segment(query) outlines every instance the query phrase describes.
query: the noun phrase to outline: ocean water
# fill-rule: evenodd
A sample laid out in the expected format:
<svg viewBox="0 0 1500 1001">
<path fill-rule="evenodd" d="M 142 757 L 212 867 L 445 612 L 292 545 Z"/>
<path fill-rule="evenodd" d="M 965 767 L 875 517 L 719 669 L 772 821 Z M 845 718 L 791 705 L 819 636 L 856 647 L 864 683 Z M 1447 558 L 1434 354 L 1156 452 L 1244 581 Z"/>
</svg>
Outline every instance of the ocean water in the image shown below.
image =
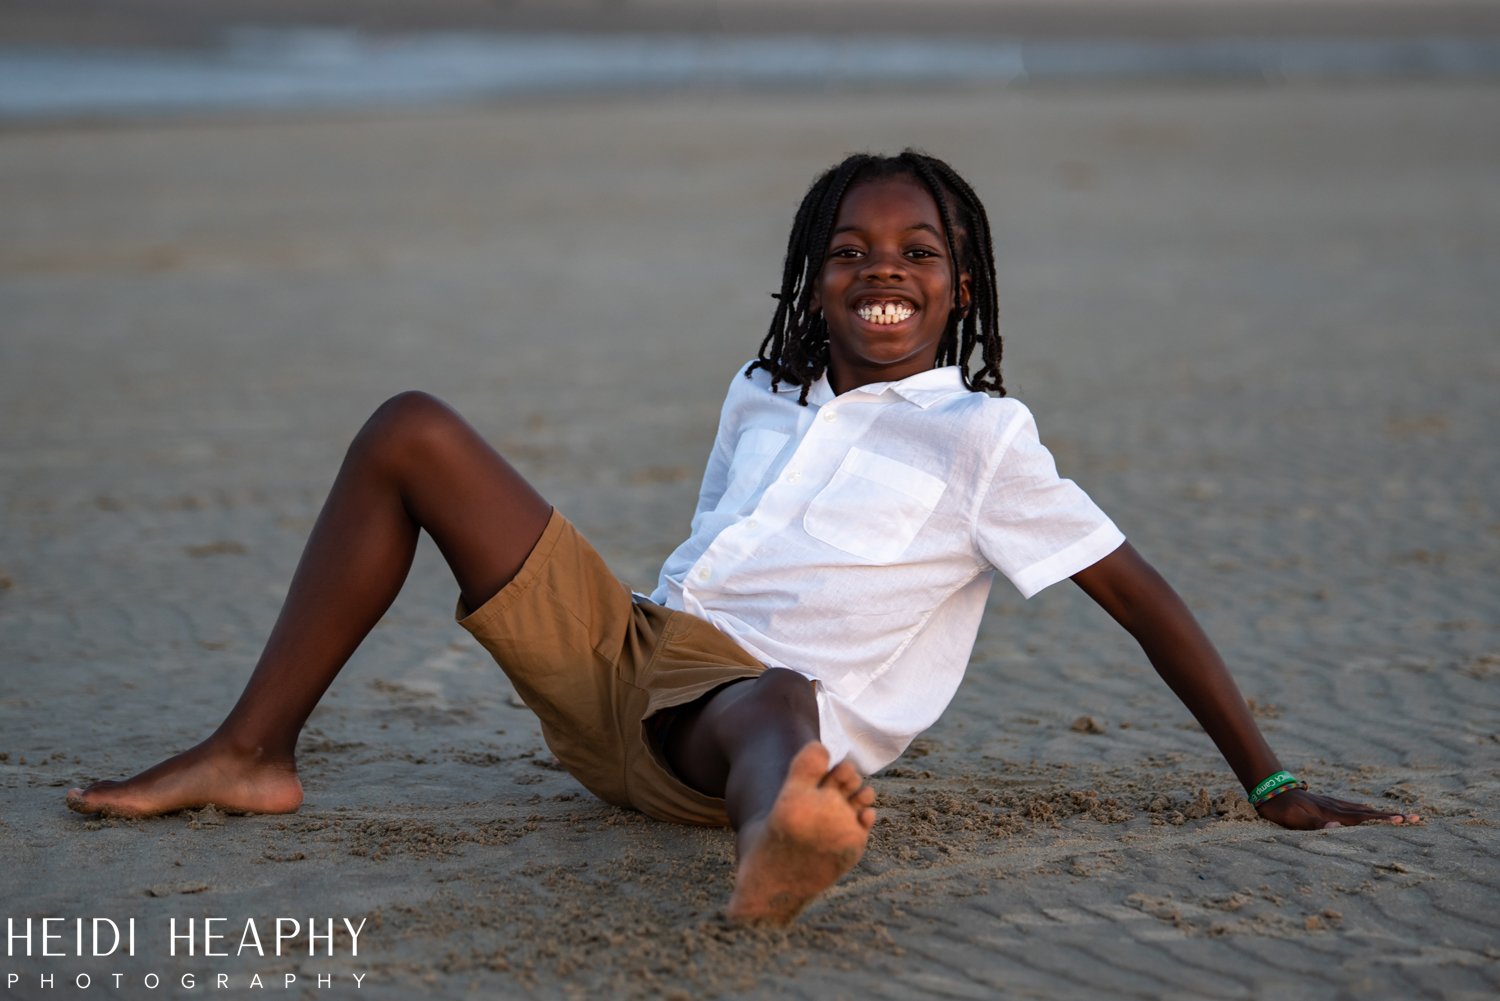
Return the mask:
<svg viewBox="0 0 1500 1001">
<path fill-rule="evenodd" d="M 217 49 L 193 51 L 0 48 L 0 118 L 13 119 L 452 104 L 525 94 L 692 88 L 759 89 L 938 83 L 1014 84 L 1059 81 L 1372 79 L 1500 77 L 1500 40 L 1447 38 L 1389 40 L 1237 39 L 1176 41 L 1027 41 L 962 37 L 669 35 L 469 34 L 455 32 L 380 38 L 340 29 L 268 29 L 248 27 L 231 30 Z"/>
</svg>

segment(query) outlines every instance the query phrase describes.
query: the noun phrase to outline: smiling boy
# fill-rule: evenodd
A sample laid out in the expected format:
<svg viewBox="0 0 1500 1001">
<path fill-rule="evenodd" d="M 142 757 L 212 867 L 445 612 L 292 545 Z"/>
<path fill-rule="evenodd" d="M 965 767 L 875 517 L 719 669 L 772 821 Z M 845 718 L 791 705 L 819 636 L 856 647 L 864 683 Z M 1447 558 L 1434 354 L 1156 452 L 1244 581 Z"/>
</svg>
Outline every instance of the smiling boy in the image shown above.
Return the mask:
<svg viewBox="0 0 1500 1001">
<path fill-rule="evenodd" d="M 291 812 L 303 801 L 294 745 L 309 713 L 404 582 L 419 530 L 431 534 L 460 584 L 459 619 L 493 655 L 540 720 L 545 739 L 564 766 L 598 797 L 669 821 L 733 826 L 738 856 L 730 918 L 786 922 L 859 860 L 876 816 L 862 777 L 891 763 L 950 703 L 966 668 L 992 579 L 1000 572 L 1027 597 L 1069 576 L 1138 640 L 1152 664 L 1212 737 L 1264 817 L 1291 828 L 1413 819 L 1303 791 L 1267 746 L 1219 656 L 1178 597 L 1080 488 L 1059 476 L 1026 407 L 1003 396 L 992 250 L 987 217 L 972 189 L 943 161 L 909 150 L 897 157 L 852 156 L 823 174 L 805 196 L 792 230 L 775 317 L 757 358 L 730 384 L 688 539 L 667 559 L 652 597 L 633 595 L 560 514 L 446 405 L 422 393 L 403 393 L 381 406 L 355 438 L 309 540 L 285 604 L 245 691 L 219 728 L 201 744 L 123 782 L 100 782 L 68 794 L 77 811 L 145 816 L 213 803 L 236 811 Z"/>
</svg>

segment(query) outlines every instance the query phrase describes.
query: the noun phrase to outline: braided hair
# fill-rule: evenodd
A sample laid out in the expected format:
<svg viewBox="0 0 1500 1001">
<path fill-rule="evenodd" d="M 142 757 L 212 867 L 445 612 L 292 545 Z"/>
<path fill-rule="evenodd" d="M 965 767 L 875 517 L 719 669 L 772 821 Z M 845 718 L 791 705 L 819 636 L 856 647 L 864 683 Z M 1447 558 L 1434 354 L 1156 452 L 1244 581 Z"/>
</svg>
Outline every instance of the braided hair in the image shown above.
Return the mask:
<svg viewBox="0 0 1500 1001">
<path fill-rule="evenodd" d="M 805 194 L 791 229 L 775 314 L 755 360 L 745 369 L 746 378 L 758 367 L 770 372 L 773 390 L 782 382 L 801 386 L 799 401 L 805 407 L 810 387 L 825 373 L 829 360 L 829 331 L 821 311 L 813 311 L 810 305 L 842 199 L 854 184 L 904 176 L 924 185 L 938 208 L 953 267 L 954 303 L 936 355 L 936 366 L 958 365 L 967 389 L 1004 395 L 993 246 L 987 213 L 971 186 L 946 162 L 910 148 L 893 157 L 856 153 L 823 173 Z M 961 274 L 970 275 L 972 303 L 965 311 L 958 300 Z M 973 374 L 968 369 L 976 346 L 981 350 L 981 365 Z"/>
</svg>

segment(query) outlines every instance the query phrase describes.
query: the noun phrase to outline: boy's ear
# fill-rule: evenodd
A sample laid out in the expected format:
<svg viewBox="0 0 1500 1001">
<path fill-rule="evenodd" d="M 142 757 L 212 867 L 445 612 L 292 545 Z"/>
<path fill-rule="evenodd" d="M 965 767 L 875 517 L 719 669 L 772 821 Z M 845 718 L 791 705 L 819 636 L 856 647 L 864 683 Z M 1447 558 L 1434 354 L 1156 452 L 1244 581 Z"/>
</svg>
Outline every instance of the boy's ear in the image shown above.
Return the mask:
<svg viewBox="0 0 1500 1001">
<path fill-rule="evenodd" d="M 968 317 L 972 304 L 972 280 L 969 272 L 964 272 L 960 277 L 958 295 L 959 308 L 961 317 Z"/>
</svg>

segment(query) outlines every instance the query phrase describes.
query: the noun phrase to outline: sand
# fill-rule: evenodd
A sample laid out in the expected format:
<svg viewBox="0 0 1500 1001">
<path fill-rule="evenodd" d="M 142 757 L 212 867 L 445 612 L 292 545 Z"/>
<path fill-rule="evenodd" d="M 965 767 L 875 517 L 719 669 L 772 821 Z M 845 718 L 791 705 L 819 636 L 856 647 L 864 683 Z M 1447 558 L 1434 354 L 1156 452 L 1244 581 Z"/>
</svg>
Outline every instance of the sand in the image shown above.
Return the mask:
<svg viewBox="0 0 1500 1001">
<path fill-rule="evenodd" d="M 1487 85 L 1045 90 L 537 100 L 447 113 L 11 128 L 0 131 L 0 651 L 0 835 L 7 918 L 68 917 L 104 917 L 138 923 L 135 957 L 6 958 L 10 998 L 252 996 L 254 975 L 281 997 L 765 997 L 1490 998 L 1500 990 L 1495 829 L 1500 817 L 1497 604 L 1500 382 L 1500 90 Z M 788 931 L 730 929 L 717 914 L 730 889 L 731 844 L 725 833 L 665 826 L 594 801 L 554 764 L 502 676 L 450 619 L 454 589 L 436 552 L 424 544 L 407 590 L 314 714 L 300 748 L 307 803 L 292 817 L 227 817 L 214 809 L 148 821 L 88 820 L 63 808 L 67 786 L 132 772 L 204 736 L 239 692 L 348 437 L 386 395 L 412 386 L 452 400 L 579 524 L 625 578 L 644 588 L 685 530 L 724 385 L 762 336 L 792 210 L 813 173 L 848 149 L 929 146 L 965 171 L 992 208 L 999 242 L 1007 378 L 1061 461 L 1185 595 L 1224 652 L 1282 759 L 1317 788 L 1427 815 L 1425 826 L 1289 833 L 1250 817 L 1216 752 L 1120 632 L 1067 583 L 1026 602 L 998 586 L 963 689 L 942 722 L 875 780 L 883 811 L 864 862 Z M 333 956 L 170 956 L 167 922 L 220 917 L 224 930 L 287 917 L 365 920 L 356 957 L 342 931 Z"/>
</svg>

